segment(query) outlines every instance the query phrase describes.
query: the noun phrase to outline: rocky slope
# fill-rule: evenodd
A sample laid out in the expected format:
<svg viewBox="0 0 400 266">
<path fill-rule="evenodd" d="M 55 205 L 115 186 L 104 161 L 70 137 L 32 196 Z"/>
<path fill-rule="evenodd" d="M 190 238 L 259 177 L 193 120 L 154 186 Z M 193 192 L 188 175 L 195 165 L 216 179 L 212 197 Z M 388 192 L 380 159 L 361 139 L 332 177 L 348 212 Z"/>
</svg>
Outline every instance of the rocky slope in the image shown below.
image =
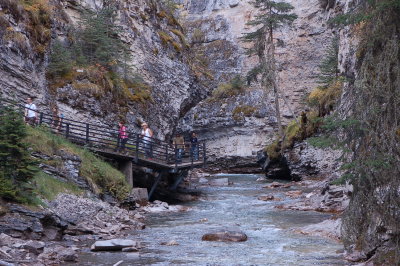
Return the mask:
<svg viewBox="0 0 400 266">
<path fill-rule="evenodd" d="M 235 97 L 216 102 L 206 100 L 191 110 L 180 122 L 179 127 L 185 131 L 198 131 L 201 138 L 207 140 L 210 151 L 210 163 L 218 161 L 218 164 L 227 159 L 223 165 L 229 165 L 233 167 L 251 165 L 250 161 L 255 162 L 255 151 L 259 150 L 272 141 L 276 130 L 276 117 L 274 111 L 274 101 L 269 93 L 266 93 L 257 86 L 254 86 L 247 91 Z M 298 16 L 292 26 L 285 27 L 276 32 L 277 44 L 277 53 L 279 87 L 281 91 L 281 100 L 282 112 L 286 123 L 292 119 L 304 109 L 302 102 L 305 95 L 316 86 L 316 77 L 318 73 L 318 66 L 333 35 L 332 30 L 328 28 L 327 23 L 330 13 L 318 0 L 311 1 L 287 1 L 295 7 L 294 11 Z M 245 54 L 246 45 L 239 40 L 244 32 L 249 31 L 249 27 L 245 24 L 256 15 L 256 9 L 246 1 L 205 1 L 184 1 L 189 32 L 201 31 L 204 35 L 198 45 L 202 46 L 209 58 L 216 58 L 210 62 L 210 68 L 220 83 L 228 81 L 238 74 L 243 76 L 256 64 L 256 57 L 248 58 Z M 191 29 L 194 24 L 196 29 Z"/>
</svg>

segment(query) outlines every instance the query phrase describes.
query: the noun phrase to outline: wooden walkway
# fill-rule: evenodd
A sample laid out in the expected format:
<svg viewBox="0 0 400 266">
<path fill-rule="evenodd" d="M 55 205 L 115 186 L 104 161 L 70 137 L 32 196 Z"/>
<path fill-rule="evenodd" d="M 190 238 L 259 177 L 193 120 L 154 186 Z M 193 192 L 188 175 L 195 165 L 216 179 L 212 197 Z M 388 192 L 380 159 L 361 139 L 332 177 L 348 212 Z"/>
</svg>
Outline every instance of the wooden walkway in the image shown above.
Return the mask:
<svg viewBox="0 0 400 266">
<path fill-rule="evenodd" d="M 200 142 L 195 146 L 188 145 L 176 146 L 161 140 L 154 138 L 145 139 L 140 134 L 128 131 L 128 138 L 124 151 L 119 146 L 118 129 L 80 122 L 69 118 L 62 118 L 60 122 L 54 119 L 53 115 L 38 111 L 38 118 L 37 125 L 46 126 L 53 132 L 64 137 L 77 145 L 83 146 L 88 149 L 103 156 L 117 160 L 131 161 L 137 165 L 151 168 L 157 170 L 168 171 L 173 173 L 183 169 L 187 169 L 197 167 L 203 167 L 206 162 L 206 146 L 205 142 Z M 24 106 L 4 100 L 0 100 L 0 105 L 13 106 L 24 109 Z"/>
</svg>

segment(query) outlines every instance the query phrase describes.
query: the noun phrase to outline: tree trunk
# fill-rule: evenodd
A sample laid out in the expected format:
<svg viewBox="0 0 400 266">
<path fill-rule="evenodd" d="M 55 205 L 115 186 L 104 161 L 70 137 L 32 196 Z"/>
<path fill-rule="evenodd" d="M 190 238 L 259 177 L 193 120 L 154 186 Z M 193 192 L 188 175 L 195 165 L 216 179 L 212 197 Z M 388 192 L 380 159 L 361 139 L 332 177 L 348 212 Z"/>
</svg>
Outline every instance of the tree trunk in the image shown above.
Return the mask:
<svg viewBox="0 0 400 266">
<path fill-rule="evenodd" d="M 273 40 L 273 30 L 271 26 L 269 30 L 270 52 L 271 63 L 272 67 L 271 72 L 272 77 L 273 89 L 275 100 L 275 108 L 278 125 L 278 129 L 279 135 L 282 140 L 283 136 L 283 130 L 280 111 L 279 96 L 276 79 L 276 69 L 275 52 L 275 48 Z"/>
</svg>

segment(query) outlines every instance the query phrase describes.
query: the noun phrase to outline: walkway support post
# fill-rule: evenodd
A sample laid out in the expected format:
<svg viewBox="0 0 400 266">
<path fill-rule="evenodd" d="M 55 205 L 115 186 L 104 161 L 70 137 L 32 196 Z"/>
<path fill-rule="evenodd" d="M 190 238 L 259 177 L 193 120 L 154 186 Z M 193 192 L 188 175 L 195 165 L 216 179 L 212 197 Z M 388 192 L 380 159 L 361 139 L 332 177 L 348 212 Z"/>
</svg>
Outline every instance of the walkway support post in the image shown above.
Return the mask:
<svg viewBox="0 0 400 266">
<path fill-rule="evenodd" d="M 131 160 L 126 160 L 124 161 L 120 161 L 119 164 L 119 169 L 125 176 L 126 180 L 130 187 L 131 188 L 133 188 L 133 164 Z"/>
<path fill-rule="evenodd" d="M 135 162 L 138 163 L 139 155 L 139 149 L 140 141 L 139 134 L 136 134 L 136 145 L 135 158 Z"/>
<path fill-rule="evenodd" d="M 175 144 L 175 171 L 177 171 L 178 167 L 178 156 L 179 150 L 178 152 L 177 144 Z"/>
<path fill-rule="evenodd" d="M 39 123 L 39 125 L 42 125 L 43 119 L 43 112 L 40 112 Z"/>
<path fill-rule="evenodd" d="M 65 136 L 67 140 L 69 138 L 70 124 L 68 123 L 66 123 L 66 131 Z"/>
</svg>

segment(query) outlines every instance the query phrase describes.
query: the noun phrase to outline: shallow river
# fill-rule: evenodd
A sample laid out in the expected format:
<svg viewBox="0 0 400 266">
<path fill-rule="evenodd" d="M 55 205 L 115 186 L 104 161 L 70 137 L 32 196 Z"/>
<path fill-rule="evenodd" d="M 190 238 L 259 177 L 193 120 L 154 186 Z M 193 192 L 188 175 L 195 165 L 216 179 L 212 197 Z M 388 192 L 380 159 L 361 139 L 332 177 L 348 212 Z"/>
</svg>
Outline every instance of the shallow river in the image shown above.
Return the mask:
<svg viewBox="0 0 400 266">
<path fill-rule="evenodd" d="M 269 194 L 263 187 L 265 183 L 256 182 L 258 176 L 252 175 L 227 175 L 234 185 L 223 187 L 211 187 L 201 188 L 203 196 L 201 200 L 185 204 L 192 208 L 188 212 L 153 214 L 146 218 L 147 228 L 130 237 L 138 240 L 146 247 L 137 253 L 81 253 L 79 265 L 111 265 L 122 260 L 121 266 L 126 265 L 269 265 L 346 265 L 341 255 L 342 245 L 326 238 L 306 236 L 294 233 L 291 229 L 319 222 L 331 217 L 329 215 L 313 212 L 290 211 L 273 208 L 275 205 L 285 203 L 285 201 L 275 202 L 266 202 L 258 200 L 257 196 Z M 214 242 L 200 241 L 203 234 L 224 229 L 239 230 L 247 234 L 248 238 L 246 242 L 236 243 Z M 161 245 L 162 242 L 168 242 L 174 239 L 179 245 L 169 246 Z"/>
</svg>

